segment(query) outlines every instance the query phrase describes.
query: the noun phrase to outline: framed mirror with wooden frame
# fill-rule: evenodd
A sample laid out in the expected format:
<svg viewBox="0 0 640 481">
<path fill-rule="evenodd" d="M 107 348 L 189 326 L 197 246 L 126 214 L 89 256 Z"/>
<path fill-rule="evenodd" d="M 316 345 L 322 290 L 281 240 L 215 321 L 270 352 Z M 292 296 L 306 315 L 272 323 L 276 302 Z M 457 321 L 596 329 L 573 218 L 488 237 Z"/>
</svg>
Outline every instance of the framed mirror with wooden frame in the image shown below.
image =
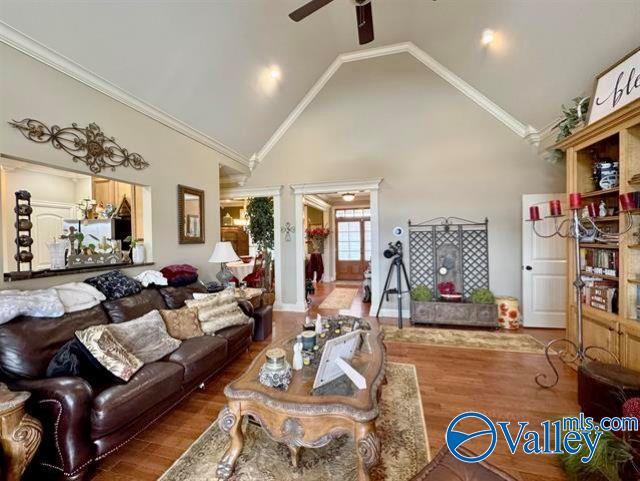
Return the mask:
<svg viewBox="0 0 640 481">
<path fill-rule="evenodd" d="M 182 185 L 178 185 L 178 212 L 179 244 L 197 244 L 205 242 L 205 226 L 204 222 L 205 208 L 205 194 L 203 190 L 198 189 Z"/>
</svg>

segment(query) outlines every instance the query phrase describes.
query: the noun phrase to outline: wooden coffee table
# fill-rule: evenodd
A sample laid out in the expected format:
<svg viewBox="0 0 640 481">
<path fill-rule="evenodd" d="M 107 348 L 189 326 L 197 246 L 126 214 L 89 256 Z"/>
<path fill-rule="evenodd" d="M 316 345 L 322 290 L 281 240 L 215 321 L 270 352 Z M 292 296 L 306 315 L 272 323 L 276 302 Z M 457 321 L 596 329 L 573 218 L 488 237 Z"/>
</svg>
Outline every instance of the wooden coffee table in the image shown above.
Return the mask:
<svg viewBox="0 0 640 481">
<path fill-rule="evenodd" d="M 242 376 L 226 386 L 224 392 L 228 401 L 218 417 L 219 428 L 231 435 L 230 446 L 218 465 L 216 475 L 221 479 L 229 479 L 233 473 L 236 461 L 243 449 L 244 441 L 241 427 L 243 416 L 249 416 L 259 423 L 269 437 L 288 446 L 290 451 L 293 466 L 297 467 L 301 448 L 319 448 L 344 435 L 353 435 L 357 452 L 359 481 L 369 481 L 369 470 L 379 462 L 380 442 L 375 429 L 375 421 L 379 414 L 378 402 L 385 371 L 385 349 L 382 341 L 383 335 L 378 325 L 372 322 L 371 328 L 363 337 L 362 347 L 350 363 L 366 378 L 367 388 L 359 391 L 350 381 L 342 379 L 334 382 L 337 387 L 332 391 L 334 384 L 314 393 L 312 389 L 316 369 L 307 365 L 300 371 L 293 371 L 292 380 L 288 390 L 284 391 L 262 385 L 258 380 L 259 371 L 265 360 L 265 350 L 281 346 L 287 353 L 287 360 L 291 363 L 294 337 L 275 342 L 257 356 L 249 368 Z"/>
</svg>

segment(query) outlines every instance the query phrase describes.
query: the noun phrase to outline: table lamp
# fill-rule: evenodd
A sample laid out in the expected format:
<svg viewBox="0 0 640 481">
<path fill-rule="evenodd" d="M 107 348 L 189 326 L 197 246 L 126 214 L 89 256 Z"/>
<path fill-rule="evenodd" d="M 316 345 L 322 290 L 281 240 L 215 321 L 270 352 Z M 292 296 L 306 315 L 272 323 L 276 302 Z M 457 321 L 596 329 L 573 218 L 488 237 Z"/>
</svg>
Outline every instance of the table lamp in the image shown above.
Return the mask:
<svg viewBox="0 0 640 481">
<path fill-rule="evenodd" d="M 221 241 L 216 243 L 214 250 L 209 260 L 212 263 L 221 263 L 221 269 L 216 276 L 223 286 L 227 287 L 230 281 L 234 276 L 232 272 L 227 268 L 226 263 L 240 260 L 233 248 L 231 242 L 225 241 Z"/>
</svg>

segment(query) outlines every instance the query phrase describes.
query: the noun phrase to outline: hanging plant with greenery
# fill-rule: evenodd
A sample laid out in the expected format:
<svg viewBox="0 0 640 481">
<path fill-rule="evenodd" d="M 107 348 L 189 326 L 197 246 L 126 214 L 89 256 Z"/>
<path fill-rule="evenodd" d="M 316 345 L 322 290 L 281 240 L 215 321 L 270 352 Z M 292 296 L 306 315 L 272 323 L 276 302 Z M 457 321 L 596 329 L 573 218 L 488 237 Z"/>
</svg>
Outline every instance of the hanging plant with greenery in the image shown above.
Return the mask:
<svg viewBox="0 0 640 481">
<path fill-rule="evenodd" d="M 262 280 L 262 287 L 267 291 L 271 291 L 271 275 L 272 253 L 274 246 L 274 214 L 273 199 L 268 197 L 258 197 L 249 199 L 246 209 L 246 216 L 249 222 L 248 227 L 249 232 L 253 241 L 257 246 L 263 257 L 264 274 Z"/>
</svg>

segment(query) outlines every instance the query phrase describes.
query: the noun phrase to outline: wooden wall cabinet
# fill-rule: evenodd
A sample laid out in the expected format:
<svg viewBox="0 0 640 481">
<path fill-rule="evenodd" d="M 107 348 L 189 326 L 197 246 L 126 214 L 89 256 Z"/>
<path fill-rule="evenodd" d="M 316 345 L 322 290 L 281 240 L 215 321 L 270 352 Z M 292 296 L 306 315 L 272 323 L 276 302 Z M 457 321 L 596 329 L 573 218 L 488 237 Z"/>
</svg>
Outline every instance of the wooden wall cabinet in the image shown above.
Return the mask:
<svg viewBox="0 0 640 481">
<path fill-rule="evenodd" d="M 143 187 L 136 185 L 103 178 L 92 177 L 92 196 L 94 200 L 101 202 L 105 205 L 110 203 L 117 209 L 125 195 L 131 205 L 132 227 L 133 238 L 144 239 L 143 223 L 142 196 Z"/>
<path fill-rule="evenodd" d="M 566 152 L 567 192 L 581 192 L 584 203 L 605 201 L 608 206 L 618 206 L 618 196 L 623 193 L 640 191 L 640 100 L 636 100 L 612 114 L 577 132 L 553 146 Z M 605 249 L 609 252 L 616 252 L 618 259 L 618 276 L 600 276 L 617 287 L 618 307 L 617 312 L 605 312 L 583 304 L 583 329 L 585 346 L 593 345 L 605 348 L 618 357 L 624 366 L 640 371 L 640 321 L 637 307 L 640 303 L 637 286 L 640 282 L 640 237 L 633 236 L 640 231 L 640 208 L 632 211 L 634 227 L 620 238 L 619 243 L 603 247 L 592 244 L 581 245 L 582 249 Z M 592 180 L 594 152 L 601 157 L 608 157 L 619 162 L 619 186 L 610 189 L 597 190 Z M 567 336 L 577 342 L 577 327 L 573 280 L 574 273 L 573 240 L 569 239 L 567 243 L 568 254 L 567 301 L 569 317 L 567 321 Z M 597 222 L 613 227 L 614 231 L 620 232 L 626 225 L 626 215 L 617 213 Z M 595 350 L 588 354 L 610 363 L 610 357 Z"/>
<path fill-rule="evenodd" d="M 240 226 L 221 226 L 221 240 L 231 242 L 235 252 L 239 256 L 245 256 L 249 255 L 249 237 L 244 227 Z"/>
<path fill-rule="evenodd" d="M 620 325 L 618 333 L 619 339 L 619 357 L 622 365 L 636 370 L 640 364 L 640 325 L 637 325 L 629 323 L 625 323 Z"/>
</svg>

